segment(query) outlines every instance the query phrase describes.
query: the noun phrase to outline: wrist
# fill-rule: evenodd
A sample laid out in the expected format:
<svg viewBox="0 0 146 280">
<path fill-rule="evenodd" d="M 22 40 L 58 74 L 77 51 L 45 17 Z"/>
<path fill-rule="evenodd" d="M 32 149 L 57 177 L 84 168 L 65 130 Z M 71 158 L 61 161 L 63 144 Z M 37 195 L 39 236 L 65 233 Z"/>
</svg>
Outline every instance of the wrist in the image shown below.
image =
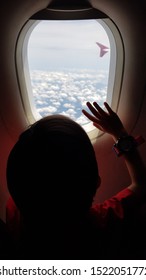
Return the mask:
<svg viewBox="0 0 146 280">
<path fill-rule="evenodd" d="M 136 150 L 136 148 L 140 145 L 145 142 L 144 138 L 141 136 L 134 137 L 130 135 L 126 134 L 122 134 L 122 136 L 118 138 L 114 145 L 113 144 L 113 149 L 115 152 L 117 156 L 121 156 L 123 154 L 129 154 L 135 150 Z"/>
<path fill-rule="evenodd" d="M 116 142 L 119 138 L 129 136 L 129 135 L 125 128 L 121 129 L 121 130 L 117 132 L 112 135 L 114 141 Z"/>
</svg>

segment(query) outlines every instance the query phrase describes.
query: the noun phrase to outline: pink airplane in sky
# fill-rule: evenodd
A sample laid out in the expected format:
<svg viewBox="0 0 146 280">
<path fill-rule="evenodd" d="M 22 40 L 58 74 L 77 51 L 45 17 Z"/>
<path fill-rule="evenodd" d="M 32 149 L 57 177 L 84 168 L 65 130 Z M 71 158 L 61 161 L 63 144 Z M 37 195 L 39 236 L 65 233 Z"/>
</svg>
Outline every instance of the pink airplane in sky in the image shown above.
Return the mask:
<svg viewBox="0 0 146 280">
<path fill-rule="evenodd" d="M 95 43 L 99 46 L 100 50 L 100 57 L 102 57 L 107 53 L 109 48 L 103 45 L 98 42 Z"/>
</svg>

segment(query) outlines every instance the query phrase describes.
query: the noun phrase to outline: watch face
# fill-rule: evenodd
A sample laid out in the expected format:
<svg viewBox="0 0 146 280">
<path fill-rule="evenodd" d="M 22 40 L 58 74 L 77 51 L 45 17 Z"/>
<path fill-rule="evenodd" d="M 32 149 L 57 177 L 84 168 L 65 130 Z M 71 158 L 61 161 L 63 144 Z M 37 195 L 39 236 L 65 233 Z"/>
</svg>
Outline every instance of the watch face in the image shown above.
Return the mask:
<svg viewBox="0 0 146 280">
<path fill-rule="evenodd" d="M 124 137 L 119 139 L 117 145 L 118 149 L 123 152 L 128 152 L 135 147 L 135 142 L 133 138 L 134 137 L 129 136 L 128 137 Z"/>
</svg>

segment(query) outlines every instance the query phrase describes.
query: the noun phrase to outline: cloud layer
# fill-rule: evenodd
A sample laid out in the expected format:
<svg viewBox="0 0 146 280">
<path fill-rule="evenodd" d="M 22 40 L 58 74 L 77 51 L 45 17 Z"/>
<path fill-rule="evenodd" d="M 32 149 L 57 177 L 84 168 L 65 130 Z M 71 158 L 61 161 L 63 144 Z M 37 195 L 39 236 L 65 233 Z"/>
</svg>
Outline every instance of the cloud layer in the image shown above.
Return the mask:
<svg viewBox="0 0 146 280">
<path fill-rule="evenodd" d="M 108 73 L 102 70 L 98 72 L 94 70 L 90 70 L 82 69 L 83 70 L 53 71 L 31 71 L 30 75 L 31 77 L 32 89 L 36 108 L 39 114 L 43 117 L 47 115 L 56 114 L 60 114 L 68 116 L 76 121 L 81 125 L 89 123 L 88 119 L 83 116 L 82 111 L 83 107 L 87 109 L 86 104 L 87 100 L 91 102 L 96 101 L 102 106 L 104 101 L 106 100 L 107 93 L 107 89 Z"/>
</svg>

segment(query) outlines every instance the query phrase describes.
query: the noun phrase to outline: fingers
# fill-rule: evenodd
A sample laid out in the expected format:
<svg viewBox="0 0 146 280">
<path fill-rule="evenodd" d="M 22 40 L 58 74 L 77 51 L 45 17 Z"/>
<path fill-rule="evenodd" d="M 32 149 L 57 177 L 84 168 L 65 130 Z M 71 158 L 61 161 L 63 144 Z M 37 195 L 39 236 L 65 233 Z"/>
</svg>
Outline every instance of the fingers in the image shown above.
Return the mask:
<svg viewBox="0 0 146 280">
<path fill-rule="evenodd" d="M 87 111 L 83 109 L 82 112 L 87 118 L 93 122 L 96 122 L 97 120 L 97 118 L 96 118 L 92 115 L 87 112 Z"/>
<path fill-rule="evenodd" d="M 82 110 L 83 114 L 90 120 L 93 122 L 94 126 L 96 126 L 96 127 L 101 129 L 100 125 L 101 121 L 106 120 L 110 115 L 114 114 L 114 113 L 111 108 L 106 101 L 105 103 L 104 101 L 105 108 L 106 108 L 108 112 L 106 112 L 99 106 L 97 102 L 93 102 L 93 106 L 90 102 L 87 102 L 86 104 L 89 109 L 90 110 L 92 114 L 88 113 L 86 110 Z"/>
<path fill-rule="evenodd" d="M 103 131 L 102 126 L 97 123 L 93 123 L 93 127 L 94 126 L 98 129 L 102 131 Z"/>
<path fill-rule="evenodd" d="M 113 114 L 114 113 L 110 106 L 109 106 L 107 102 L 104 102 L 105 107 L 109 113 L 109 114 Z"/>
<path fill-rule="evenodd" d="M 100 116 L 104 116 L 103 117 L 107 116 L 107 113 L 96 103 L 98 102 L 94 102 L 93 104 L 97 111 L 99 112 Z"/>
<path fill-rule="evenodd" d="M 87 112 L 86 110 L 82 110 L 83 113 L 88 119 L 92 121 L 94 126 L 99 129 L 102 130 L 101 126 L 100 125 L 100 120 L 99 120 L 92 115 Z"/>
<path fill-rule="evenodd" d="M 96 118 L 100 119 L 101 117 L 105 117 L 107 116 L 107 112 L 106 112 L 99 106 L 97 102 L 93 102 L 93 106 L 90 102 L 87 102 L 86 104 L 89 109 Z M 113 113 L 113 112 L 109 105 L 107 104 L 109 103 L 104 102 L 105 107 L 110 115 L 111 114 Z M 88 113 L 84 110 L 83 109 L 83 113 L 88 117 L 86 113 Z"/>
<path fill-rule="evenodd" d="M 93 103 L 93 105 L 90 102 L 87 102 L 87 106 L 89 108 L 93 115 L 95 116 L 96 118 L 99 118 L 100 116 L 98 109 L 96 107 L 94 108 L 93 105 L 95 106 L 94 104 L 95 102 Z M 95 109 L 96 108 L 96 109 Z"/>
</svg>

